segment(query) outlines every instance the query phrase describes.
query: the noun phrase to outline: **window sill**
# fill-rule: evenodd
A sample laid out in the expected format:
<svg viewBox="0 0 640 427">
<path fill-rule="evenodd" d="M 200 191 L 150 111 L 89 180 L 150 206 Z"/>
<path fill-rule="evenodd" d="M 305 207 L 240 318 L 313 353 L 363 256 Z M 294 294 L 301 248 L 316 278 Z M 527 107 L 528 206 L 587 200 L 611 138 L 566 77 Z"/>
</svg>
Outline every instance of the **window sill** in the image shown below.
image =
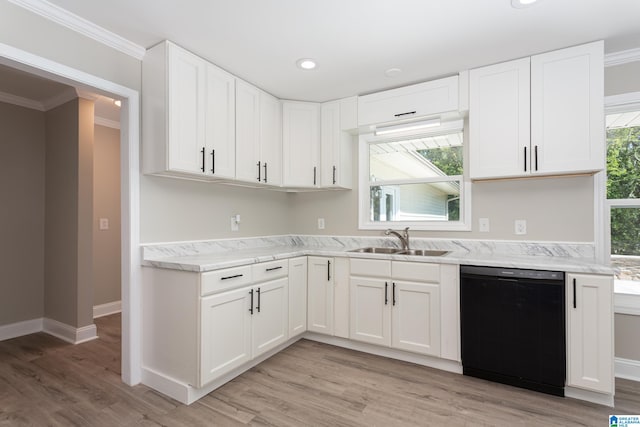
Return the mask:
<svg viewBox="0 0 640 427">
<path fill-rule="evenodd" d="M 632 287 L 628 285 L 628 282 L 615 280 L 614 285 L 614 312 L 617 314 L 623 314 L 640 316 L 640 289 L 637 285 Z"/>
</svg>

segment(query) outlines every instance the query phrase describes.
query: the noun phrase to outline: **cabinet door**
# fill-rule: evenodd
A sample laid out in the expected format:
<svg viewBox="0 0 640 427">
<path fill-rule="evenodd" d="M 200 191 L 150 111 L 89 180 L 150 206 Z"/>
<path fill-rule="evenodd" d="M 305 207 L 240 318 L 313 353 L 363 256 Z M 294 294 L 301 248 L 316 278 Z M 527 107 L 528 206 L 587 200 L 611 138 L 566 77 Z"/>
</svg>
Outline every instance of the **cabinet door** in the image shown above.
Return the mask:
<svg viewBox="0 0 640 427">
<path fill-rule="evenodd" d="M 350 282 L 350 338 L 356 340 L 374 344 L 391 346 L 391 282 L 380 279 L 371 279 L 352 276 Z"/>
<path fill-rule="evenodd" d="M 235 77 L 210 64 L 206 65 L 206 85 L 207 89 L 206 96 L 206 169 L 205 173 L 222 178 L 235 178 Z"/>
<path fill-rule="evenodd" d="M 340 103 L 337 101 L 322 104 L 321 109 L 321 174 L 321 187 L 332 187 L 336 185 L 338 169 L 340 161 Z"/>
<path fill-rule="evenodd" d="M 530 58 L 522 59 L 471 70 L 470 75 L 470 106 L 469 117 L 470 135 L 469 139 L 470 153 L 470 175 L 472 179 L 516 176 L 528 174 L 530 170 Z"/>
<path fill-rule="evenodd" d="M 603 42 L 595 43 L 564 49 L 531 57 L 531 141 L 533 153 L 533 173 L 557 173 L 593 171 L 603 170 L 605 163 L 604 107 L 604 85 Z"/>
<path fill-rule="evenodd" d="M 349 338 L 350 333 L 349 326 L 349 319 L 350 307 L 349 303 L 350 297 L 349 258 L 335 258 L 334 275 L 334 336 L 345 338 Z"/>
<path fill-rule="evenodd" d="M 307 328 L 309 331 L 332 335 L 334 331 L 333 319 L 334 321 L 333 304 L 334 293 L 333 284 L 333 258 L 319 257 L 308 257 L 308 281 Z"/>
<path fill-rule="evenodd" d="M 268 351 L 285 342 L 288 338 L 288 278 L 285 277 L 254 286 L 254 308 L 252 322 L 252 353 L 254 358 Z"/>
<path fill-rule="evenodd" d="M 259 155 L 259 101 L 260 91 L 256 88 L 238 79 L 236 82 L 236 179 L 251 182 L 259 182 L 259 172 L 261 177 L 261 165 L 258 167 Z"/>
<path fill-rule="evenodd" d="M 613 378 L 614 374 L 613 363 L 613 304 L 612 300 L 613 284 L 613 277 L 576 274 L 568 274 L 567 279 L 567 294 L 568 330 L 567 385 L 605 393 L 613 393 Z"/>
<path fill-rule="evenodd" d="M 201 299 L 200 356 L 200 371 L 198 388 L 241 365 L 251 359 L 251 323 L 249 287 L 210 296 Z"/>
<path fill-rule="evenodd" d="M 281 135 L 282 125 L 282 109 L 280 101 L 276 98 L 266 93 L 262 92 L 260 94 L 260 156 L 262 171 L 262 182 L 266 184 L 274 185 L 278 186 L 282 184 L 282 139 Z"/>
<path fill-rule="evenodd" d="M 319 185 L 320 179 L 318 166 L 320 133 L 319 128 L 319 119 L 320 113 L 319 104 L 303 102 L 283 101 L 283 185 L 294 187 L 315 187 Z"/>
<path fill-rule="evenodd" d="M 169 45 L 168 55 L 169 67 L 168 119 L 169 151 L 168 165 L 170 170 L 180 172 L 204 174 L 205 146 L 205 99 L 206 89 L 205 84 L 206 62 L 194 55 L 174 45 Z"/>
<path fill-rule="evenodd" d="M 307 257 L 300 257 L 289 260 L 289 336 L 291 337 L 307 331 Z"/>
<path fill-rule="evenodd" d="M 440 356 L 440 292 L 439 285 L 407 282 L 392 282 L 392 330 L 391 334 L 393 347 L 414 352 L 436 356 Z"/>
</svg>

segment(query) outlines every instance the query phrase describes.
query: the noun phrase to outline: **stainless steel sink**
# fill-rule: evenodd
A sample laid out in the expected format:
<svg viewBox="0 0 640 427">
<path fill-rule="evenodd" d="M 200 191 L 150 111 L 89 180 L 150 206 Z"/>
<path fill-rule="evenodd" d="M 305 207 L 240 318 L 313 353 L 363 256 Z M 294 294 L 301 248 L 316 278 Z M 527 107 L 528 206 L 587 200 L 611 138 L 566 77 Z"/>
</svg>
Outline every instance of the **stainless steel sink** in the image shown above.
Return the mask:
<svg viewBox="0 0 640 427">
<path fill-rule="evenodd" d="M 450 253 L 450 251 L 438 250 L 429 250 L 414 249 L 410 250 L 403 250 L 395 253 L 398 254 L 404 255 L 427 256 L 432 256 L 434 257 L 443 256 L 449 253 Z"/>
<path fill-rule="evenodd" d="M 402 249 L 395 248 L 381 247 L 367 247 L 363 248 L 360 248 L 348 251 L 351 252 L 366 253 L 389 254 L 394 254 L 398 253 L 402 251 Z"/>
</svg>

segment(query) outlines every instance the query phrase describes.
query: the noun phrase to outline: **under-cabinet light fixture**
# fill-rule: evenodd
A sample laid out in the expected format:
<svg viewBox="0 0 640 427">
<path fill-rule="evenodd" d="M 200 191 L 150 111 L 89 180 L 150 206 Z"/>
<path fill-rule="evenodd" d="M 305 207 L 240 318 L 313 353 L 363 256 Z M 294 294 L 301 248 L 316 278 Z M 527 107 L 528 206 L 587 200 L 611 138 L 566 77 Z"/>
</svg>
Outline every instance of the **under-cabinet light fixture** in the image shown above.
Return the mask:
<svg viewBox="0 0 640 427">
<path fill-rule="evenodd" d="M 408 123 L 397 125 L 387 126 L 375 129 L 374 134 L 376 136 L 386 135 L 406 132 L 420 130 L 428 128 L 440 126 L 441 123 L 439 118 L 435 118 L 437 119 L 433 119 L 416 122 Z"/>
</svg>

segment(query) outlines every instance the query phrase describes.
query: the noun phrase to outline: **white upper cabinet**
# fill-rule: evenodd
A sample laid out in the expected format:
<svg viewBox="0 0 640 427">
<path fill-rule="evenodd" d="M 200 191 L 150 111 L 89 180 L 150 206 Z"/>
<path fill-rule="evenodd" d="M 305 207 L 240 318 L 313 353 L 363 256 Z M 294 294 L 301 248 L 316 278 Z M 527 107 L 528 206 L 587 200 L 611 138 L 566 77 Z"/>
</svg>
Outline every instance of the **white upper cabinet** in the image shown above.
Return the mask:
<svg viewBox="0 0 640 427">
<path fill-rule="evenodd" d="M 458 76 L 450 77 L 362 96 L 358 98 L 358 126 L 365 126 L 435 115 L 443 113 L 457 111 L 459 99 L 458 92 Z"/>
<path fill-rule="evenodd" d="M 348 131 L 355 131 L 357 127 L 357 97 L 340 100 L 321 104 L 321 142 L 320 146 L 321 156 L 321 165 L 320 182 L 322 187 L 329 188 L 343 188 L 350 189 L 352 185 L 352 167 L 353 135 Z"/>
<path fill-rule="evenodd" d="M 472 179 L 478 179 L 595 172 L 603 169 L 605 160 L 603 76 L 603 42 L 588 44 L 476 69 L 470 71 L 470 175 Z"/>
<path fill-rule="evenodd" d="M 283 145 L 283 185 L 289 187 L 316 187 L 320 185 L 319 167 L 320 135 L 319 123 L 320 119 L 320 105 L 315 103 L 292 101 L 283 101 L 283 124 L 282 129 L 283 135 L 282 139 Z"/>
<path fill-rule="evenodd" d="M 172 175 L 203 179 L 222 178 L 233 178 L 235 174 L 234 168 L 235 142 L 234 127 L 235 77 L 170 42 L 163 42 L 148 50 L 143 63 L 142 119 L 143 131 L 143 173 Z"/>
<path fill-rule="evenodd" d="M 534 150 L 532 172 L 548 174 L 598 171 L 603 169 L 605 164 L 604 83 L 604 52 L 603 41 L 538 55 L 531 58 L 531 144 Z"/>
<path fill-rule="evenodd" d="M 282 182 L 282 174 L 281 111 L 281 105 L 278 99 L 255 87 L 241 80 L 237 80 L 236 89 L 236 179 L 242 181 L 279 186 Z"/>
</svg>

